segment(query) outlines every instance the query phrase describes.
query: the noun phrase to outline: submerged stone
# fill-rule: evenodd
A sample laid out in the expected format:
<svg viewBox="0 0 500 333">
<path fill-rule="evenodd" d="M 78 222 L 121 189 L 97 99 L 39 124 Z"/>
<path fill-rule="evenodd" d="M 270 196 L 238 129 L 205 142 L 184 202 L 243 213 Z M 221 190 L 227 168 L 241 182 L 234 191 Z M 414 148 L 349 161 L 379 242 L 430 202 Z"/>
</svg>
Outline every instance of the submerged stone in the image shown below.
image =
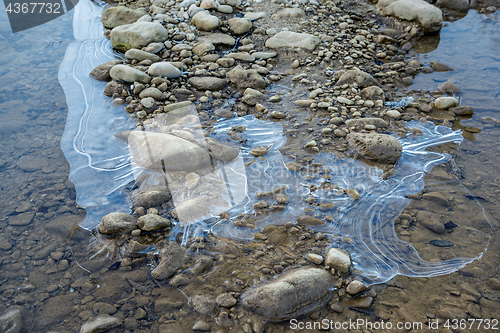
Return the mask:
<svg viewBox="0 0 500 333">
<path fill-rule="evenodd" d="M 137 224 L 137 220 L 134 216 L 121 212 L 114 212 L 104 216 L 98 226 L 98 230 L 101 234 L 110 235 L 121 233 L 133 230 Z"/>
<path fill-rule="evenodd" d="M 286 320 L 308 314 L 321 308 L 328 303 L 331 297 L 331 291 L 333 284 L 333 277 L 328 271 L 317 268 L 303 268 L 290 271 L 284 273 L 276 279 L 258 287 L 253 288 L 247 291 L 242 295 L 241 300 L 242 305 L 246 308 L 273 321 L 279 321 Z"/>
</svg>

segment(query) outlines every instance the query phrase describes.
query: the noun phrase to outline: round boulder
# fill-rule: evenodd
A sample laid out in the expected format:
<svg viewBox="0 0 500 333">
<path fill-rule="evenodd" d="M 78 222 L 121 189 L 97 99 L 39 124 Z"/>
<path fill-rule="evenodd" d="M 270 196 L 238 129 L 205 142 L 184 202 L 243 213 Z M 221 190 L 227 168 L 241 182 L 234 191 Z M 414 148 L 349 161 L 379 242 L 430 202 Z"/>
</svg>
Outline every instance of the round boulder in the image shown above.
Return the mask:
<svg viewBox="0 0 500 333">
<path fill-rule="evenodd" d="M 397 162 L 401 156 L 403 148 L 398 139 L 390 135 L 373 133 L 356 133 L 354 132 L 347 135 L 347 140 L 351 149 L 356 153 L 364 157 L 377 162 L 393 164 Z"/>
</svg>

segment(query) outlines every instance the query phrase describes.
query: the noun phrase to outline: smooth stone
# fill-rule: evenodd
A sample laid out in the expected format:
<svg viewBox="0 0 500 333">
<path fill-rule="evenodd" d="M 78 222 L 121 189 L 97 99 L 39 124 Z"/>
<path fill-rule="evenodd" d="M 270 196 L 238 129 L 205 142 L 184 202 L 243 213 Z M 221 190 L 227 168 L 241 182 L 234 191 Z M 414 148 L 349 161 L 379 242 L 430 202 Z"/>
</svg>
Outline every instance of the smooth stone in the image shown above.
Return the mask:
<svg viewBox="0 0 500 333">
<path fill-rule="evenodd" d="M 119 64 L 112 67 L 110 71 L 110 75 L 114 80 L 121 81 L 129 83 L 140 82 L 144 83 L 148 83 L 151 81 L 151 77 L 145 73 L 139 70 L 126 65 Z"/>
<path fill-rule="evenodd" d="M 173 103 L 165 106 L 164 108 L 164 112 L 168 113 L 169 112 L 174 112 L 177 110 L 183 109 L 188 107 L 192 105 L 192 102 L 190 101 L 182 101 L 184 102 Z"/>
<path fill-rule="evenodd" d="M 427 192 L 422 195 L 422 198 L 433 202 L 441 205 L 447 207 L 449 206 L 449 201 L 442 193 L 436 192 Z"/>
<path fill-rule="evenodd" d="M 99 316 L 93 320 L 85 323 L 80 329 L 80 333 L 96 333 L 103 332 L 112 328 L 118 327 L 122 325 L 122 321 L 116 317 L 106 316 Z"/>
<path fill-rule="evenodd" d="M 254 147 L 256 148 L 251 148 L 253 149 L 249 152 L 253 155 L 257 157 L 263 156 L 267 154 L 269 151 L 267 147 Z"/>
<path fill-rule="evenodd" d="M 214 300 L 212 296 L 200 295 L 196 295 L 188 299 L 188 303 L 194 310 L 195 311 L 202 315 L 208 315 L 213 314 L 213 313 L 217 307 L 216 301 Z"/>
<path fill-rule="evenodd" d="M 151 275 L 156 279 L 160 280 L 164 280 L 169 278 L 173 276 L 178 269 L 184 264 L 184 257 L 183 253 L 185 253 L 184 249 L 180 245 L 175 242 L 169 241 L 164 248 L 159 251 L 160 263 L 152 270 Z"/>
<path fill-rule="evenodd" d="M 118 26 L 127 24 L 131 24 L 135 22 L 144 15 L 147 13 L 144 10 L 140 9 L 133 10 L 124 6 L 108 7 L 103 11 L 101 17 L 101 21 L 104 27 L 108 29 L 112 29 Z"/>
<path fill-rule="evenodd" d="M 373 86 L 369 86 L 361 90 L 361 97 L 374 101 L 379 100 L 385 101 L 385 95 L 383 90 L 379 87 L 375 85 Z"/>
<path fill-rule="evenodd" d="M 216 139 L 210 137 L 206 137 L 203 141 L 213 157 L 225 163 L 235 160 L 239 155 L 239 149 L 233 147 L 225 144 Z"/>
<path fill-rule="evenodd" d="M 120 64 L 123 62 L 120 60 L 114 60 L 107 62 L 96 67 L 90 72 L 90 76 L 99 81 L 104 81 L 106 82 L 111 80 L 112 79 L 109 73 L 112 67 L 118 64 Z"/>
<path fill-rule="evenodd" d="M 337 269 L 341 272 L 345 274 L 350 270 L 351 262 L 350 255 L 344 250 L 336 248 L 331 248 L 326 255 L 325 264 L 329 266 Z"/>
<path fill-rule="evenodd" d="M 189 173 L 185 176 L 186 180 L 186 187 L 189 191 L 190 190 L 194 189 L 197 185 L 200 179 L 200 176 L 197 174 L 193 172 L 192 172 L 190 173 Z"/>
<path fill-rule="evenodd" d="M 388 116 L 394 119 L 399 119 L 401 117 L 401 113 L 399 111 L 395 110 L 390 110 L 386 112 L 387 116 Z"/>
<path fill-rule="evenodd" d="M 312 262 L 318 265 L 320 265 L 324 262 L 324 258 L 320 255 L 312 253 L 309 253 L 307 256 L 308 259 Z"/>
<path fill-rule="evenodd" d="M 451 111 L 456 115 L 461 116 L 465 116 L 474 114 L 474 110 L 473 107 L 469 106 L 455 106 L 457 107 L 452 107 L 448 110 Z"/>
<path fill-rule="evenodd" d="M 249 20 L 254 21 L 263 18 L 267 16 L 267 13 L 265 12 L 246 12 L 243 17 Z"/>
<path fill-rule="evenodd" d="M 228 23 L 230 31 L 235 35 L 242 35 L 250 31 L 253 25 L 251 21 L 249 19 L 243 18 L 239 18 L 235 17 L 228 20 Z"/>
<path fill-rule="evenodd" d="M 442 72 L 453 71 L 455 70 L 451 67 L 447 65 L 433 61 L 430 62 L 430 66 L 434 71 L 438 72 Z"/>
<path fill-rule="evenodd" d="M 367 285 L 360 281 L 354 280 L 348 284 L 346 288 L 346 292 L 350 295 L 356 295 L 368 289 L 368 287 Z"/>
<path fill-rule="evenodd" d="M 275 19 L 292 18 L 296 18 L 305 16 L 305 11 L 299 8 L 285 8 L 280 10 L 271 16 Z"/>
<path fill-rule="evenodd" d="M 232 58 L 238 60 L 247 62 L 251 62 L 255 61 L 255 57 L 246 52 L 237 52 L 235 53 L 231 53 L 227 55 L 228 58 Z"/>
<path fill-rule="evenodd" d="M 233 58 L 220 58 L 216 60 L 216 62 L 219 66 L 223 67 L 228 68 L 233 66 L 235 62 L 235 59 Z"/>
<path fill-rule="evenodd" d="M 272 321 L 280 321 L 298 317 L 315 311 L 321 308 L 327 304 L 332 296 L 331 289 L 333 285 L 333 277 L 328 271 L 317 268 L 300 268 L 295 270 L 285 272 L 272 281 L 269 281 L 260 286 L 247 290 L 241 297 L 241 302 L 244 307 Z"/>
<path fill-rule="evenodd" d="M 213 91 L 221 89 L 227 85 L 227 80 L 219 78 L 213 77 L 191 77 L 188 81 L 188 83 L 199 90 L 204 91 L 209 90 Z"/>
<path fill-rule="evenodd" d="M 132 191 L 130 195 L 130 199 L 134 207 L 141 207 L 148 208 L 157 206 L 161 205 L 171 199 L 171 195 L 167 188 L 163 188 L 151 189 L 136 189 Z"/>
<path fill-rule="evenodd" d="M 171 224 L 170 220 L 167 219 L 159 215 L 155 214 L 147 214 L 138 218 L 137 222 L 137 226 L 143 231 L 150 232 L 150 231 L 154 231 L 170 226 Z"/>
<path fill-rule="evenodd" d="M 101 234 L 110 235 L 126 232 L 130 231 L 136 228 L 137 223 L 137 219 L 133 216 L 122 212 L 113 212 L 104 216 L 101 220 L 98 226 L 98 230 Z"/>
<path fill-rule="evenodd" d="M 264 89 L 266 86 L 266 82 L 258 72 L 256 69 L 251 69 L 245 70 L 240 66 L 238 65 L 228 72 L 227 76 L 231 82 L 239 88 L 243 88 Z"/>
<path fill-rule="evenodd" d="M 316 100 L 312 99 L 309 99 L 305 100 L 298 100 L 294 101 L 294 103 L 302 107 L 308 107 L 312 104 L 316 102 Z"/>
<path fill-rule="evenodd" d="M 265 46 L 274 49 L 284 47 L 291 47 L 304 48 L 312 52 L 315 48 L 321 41 L 317 36 L 312 35 L 303 33 L 299 33 L 288 31 L 282 31 L 265 41 Z"/>
<path fill-rule="evenodd" d="M 215 48 L 214 44 L 205 42 L 203 43 L 199 43 L 194 46 L 192 50 L 193 53 L 199 56 L 201 56 L 204 54 L 215 50 Z"/>
<path fill-rule="evenodd" d="M 216 196 L 213 196 L 210 194 L 198 196 L 194 198 L 186 200 L 176 205 L 176 207 L 171 213 L 182 223 L 189 223 L 198 219 L 206 216 L 214 211 L 226 210 L 230 208 L 228 202 L 222 198 L 216 193 L 212 193 Z"/>
<path fill-rule="evenodd" d="M 217 7 L 217 11 L 222 13 L 229 14 L 233 12 L 233 7 L 232 7 L 228 5 L 220 5 Z"/>
<path fill-rule="evenodd" d="M 390 135 L 373 133 L 366 134 L 362 133 L 349 133 L 347 136 L 347 140 L 351 149 L 355 152 L 364 157 L 379 162 L 393 164 L 397 162 L 401 156 L 403 150 L 402 145 L 398 139 Z"/>
<path fill-rule="evenodd" d="M 308 215 L 301 215 L 297 217 L 297 223 L 301 225 L 307 225 L 305 226 L 312 225 L 322 225 L 326 223 L 324 220 Z"/>
<path fill-rule="evenodd" d="M 434 107 L 439 110 L 446 109 L 450 109 L 448 108 L 454 107 L 458 105 L 458 102 L 456 98 L 452 97 L 438 97 L 434 102 Z"/>
<path fill-rule="evenodd" d="M 154 98 L 150 97 L 144 97 L 146 98 L 142 98 L 140 102 L 141 102 L 142 105 L 148 109 L 154 106 Z M 145 112 L 144 110 L 143 112 Z"/>
<path fill-rule="evenodd" d="M 143 50 L 143 51 L 155 54 L 159 52 L 164 48 L 163 44 L 155 42 L 151 43 L 146 47 Z"/>
<path fill-rule="evenodd" d="M 257 90 L 251 88 L 247 88 L 244 92 L 242 99 L 241 99 L 243 103 L 248 104 L 246 105 L 254 106 L 259 102 L 263 101 L 267 98 L 264 94 Z"/>
<path fill-rule="evenodd" d="M 49 165 L 49 161 L 46 157 L 40 156 L 24 155 L 17 160 L 16 165 L 18 168 L 24 171 L 28 172 L 32 172 L 40 170 Z"/>
<path fill-rule="evenodd" d="M 488 280 L 488 284 L 492 289 L 496 290 L 500 290 L 500 280 L 496 278 L 491 278 Z"/>
<path fill-rule="evenodd" d="M 200 7 L 204 9 L 216 9 L 217 7 L 217 5 L 214 0 L 202 0 L 200 4 Z"/>
<path fill-rule="evenodd" d="M 443 91 L 447 93 L 448 94 L 459 94 L 461 93 L 461 89 L 455 84 L 451 82 L 447 81 L 440 84 L 439 83 L 438 89 Z"/>
<path fill-rule="evenodd" d="M 434 4 L 435 6 L 440 7 L 448 8 L 448 9 L 460 11 L 467 11 L 471 6 L 469 0 L 437 0 Z"/>
<path fill-rule="evenodd" d="M 210 331 L 210 325 L 206 322 L 202 320 L 199 320 L 193 325 L 192 330 L 195 331 Z"/>
<path fill-rule="evenodd" d="M 8 311 L 1 316 L 0 319 L 0 332 L 5 333 L 19 333 L 23 330 L 21 310 L 17 309 L 13 309 L 9 311 Z"/>
<path fill-rule="evenodd" d="M 360 118 L 358 119 L 349 119 L 345 121 L 345 124 L 349 127 L 362 125 L 360 126 L 372 125 L 376 126 L 378 128 L 384 128 L 388 127 L 388 123 L 384 120 L 380 118 Z"/>
<path fill-rule="evenodd" d="M 351 105 L 355 104 L 353 103 L 355 102 L 342 96 L 338 96 L 340 97 L 337 97 L 337 102 L 341 103 L 342 104 Z"/>
<path fill-rule="evenodd" d="M 18 226 L 23 226 L 27 225 L 31 223 L 36 213 L 32 212 L 26 212 L 17 215 L 13 215 L 8 217 L 9 225 Z"/>
<path fill-rule="evenodd" d="M 340 77 L 335 86 L 341 86 L 345 84 L 350 84 L 356 83 L 359 88 L 364 88 L 372 86 L 380 86 L 379 82 L 369 74 L 365 72 L 358 70 L 348 70 Z"/>
<path fill-rule="evenodd" d="M 217 296 L 216 301 L 217 304 L 222 307 L 229 308 L 234 306 L 237 302 L 237 301 L 231 294 L 227 293 L 224 293 Z"/>
<path fill-rule="evenodd" d="M 455 245 L 451 242 L 443 240 L 441 240 L 435 239 L 437 240 L 433 240 L 429 241 L 429 245 L 430 244 L 437 247 L 451 247 Z"/>
<path fill-rule="evenodd" d="M 432 33 L 440 31 L 442 27 L 443 21 L 442 13 L 440 9 L 423 0 L 380 0 L 375 7 L 384 14 L 394 16 L 400 19 L 411 21 L 416 20 L 421 24 L 425 32 Z"/>
<path fill-rule="evenodd" d="M 0 249 L 7 251 L 11 249 L 12 248 L 12 244 L 10 243 L 8 239 L 7 240 L 4 236 L 0 235 Z"/>
<path fill-rule="evenodd" d="M 201 11 L 197 13 L 192 17 L 192 24 L 198 29 L 202 31 L 211 31 L 216 29 L 220 26 L 221 22 L 219 18 L 210 14 L 208 11 Z"/>
<path fill-rule="evenodd" d="M 138 60 L 136 61 L 151 60 L 152 62 L 156 62 L 160 60 L 160 56 L 151 53 L 136 49 L 131 49 L 125 52 L 125 57 L 129 60 Z"/>
<path fill-rule="evenodd" d="M 175 66 L 168 62 L 158 62 L 153 64 L 149 67 L 148 72 L 151 76 L 164 77 L 171 79 L 177 78 L 181 76 L 182 76 L 182 72 Z"/>
<path fill-rule="evenodd" d="M 358 200 L 360 196 L 358 192 L 354 189 L 350 188 L 345 188 L 344 191 L 346 194 L 354 200 Z"/>
<path fill-rule="evenodd" d="M 266 60 L 277 56 L 277 53 L 275 52 L 255 52 L 251 54 L 255 59 L 262 59 Z"/>
<path fill-rule="evenodd" d="M 129 134 L 128 139 L 130 154 L 134 163 L 147 169 L 161 171 L 165 170 L 170 171 L 195 171 L 207 169 L 212 166 L 210 156 L 207 151 L 194 143 L 185 140 L 174 135 L 162 133 L 137 131 L 135 130 Z"/>
<path fill-rule="evenodd" d="M 141 91 L 139 95 L 140 98 L 144 98 L 151 97 L 157 100 L 161 101 L 165 99 L 165 95 L 158 89 L 153 87 L 149 87 Z"/>
<path fill-rule="evenodd" d="M 208 34 L 198 37 L 198 41 L 200 42 L 204 42 L 211 43 L 215 45 L 221 45 L 234 46 L 236 42 L 235 38 L 232 37 L 226 34 L 218 33 L 210 33 L 212 34 Z"/>
<path fill-rule="evenodd" d="M 451 319 L 449 320 L 456 319 L 460 319 L 464 320 L 467 318 L 467 314 L 462 310 L 454 307 L 445 307 L 440 309 L 439 309 L 437 313 L 438 317 L 442 318 L 443 319 Z"/>
<path fill-rule="evenodd" d="M 131 24 L 123 25 L 113 28 L 110 37 L 113 48 L 123 52 L 133 48 L 140 49 L 148 45 L 153 42 L 164 42 L 168 37 L 168 32 L 159 22 L 138 22 Z"/>
</svg>

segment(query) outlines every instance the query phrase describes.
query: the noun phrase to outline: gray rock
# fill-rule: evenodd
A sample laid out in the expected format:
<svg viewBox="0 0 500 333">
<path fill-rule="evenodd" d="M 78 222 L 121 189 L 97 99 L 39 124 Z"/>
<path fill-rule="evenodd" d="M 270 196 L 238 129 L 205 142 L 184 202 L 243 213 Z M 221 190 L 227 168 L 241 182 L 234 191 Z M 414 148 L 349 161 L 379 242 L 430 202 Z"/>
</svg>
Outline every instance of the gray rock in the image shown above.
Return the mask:
<svg viewBox="0 0 500 333">
<path fill-rule="evenodd" d="M 256 58 L 254 59 L 264 59 L 264 60 L 272 58 L 277 56 L 277 53 L 275 52 L 255 52 L 251 54 L 253 55 L 252 56 Z"/>
<path fill-rule="evenodd" d="M 99 316 L 93 320 L 85 323 L 80 329 L 80 333 L 96 333 L 103 332 L 109 329 L 121 326 L 122 324 L 121 320 L 115 317 L 107 316 Z"/>
<path fill-rule="evenodd" d="M 228 20 L 229 30 L 235 35 L 242 35 L 248 32 L 253 27 L 252 23 L 249 19 L 243 18 L 232 18 Z"/>
<path fill-rule="evenodd" d="M 361 88 L 372 86 L 380 86 L 380 83 L 368 73 L 358 70 L 348 70 L 340 77 L 336 84 L 338 86 L 346 84 L 351 84 L 355 83 Z"/>
<path fill-rule="evenodd" d="M 151 76 L 158 76 L 165 77 L 169 79 L 173 79 L 182 76 L 182 72 L 176 67 L 170 63 L 168 62 L 158 62 L 153 64 L 149 67 L 148 72 Z"/>
<path fill-rule="evenodd" d="M 470 5 L 469 0 L 437 0 L 434 4 L 435 6 L 460 11 L 466 11 L 469 9 Z"/>
<path fill-rule="evenodd" d="M 455 84 L 451 82 L 447 81 L 440 84 L 439 83 L 438 89 L 443 91 L 450 95 L 455 94 L 459 94 L 461 93 L 461 89 Z"/>
<path fill-rule="evenodd" d="M 0 318 L 0 332 L 5 333 L 20 333 L 22 330 L 22 320 L 21 311 L 18 309 L 12 309 L 4 313 Z"/>
<path fill-rule="evenodd" d="M 221 89 L 227 85 L 227 80 L 218 78 L 216 77 L 193 77 L 188 80 L 189 84 L 202 91 L 208 90 L 212 90 L 212 91 Z"/>
<path fill-rule="evenodd" d="M 167 279 L 173 276 L 176 271 L 181 268 L 184 263 L 185 259 L 183 255 L 185 251 L 177 242 L 170 241 L 159 251 L 160 261 L 157 267 L 153 268 L 152 275 L 155 279 L 163 280 Z"/>
<path fill-rule="evenodd" d="M 346 292 L 350 295 L 356 295 L 368 289 L 368 286 L 362 282 L 360 281 L 355 280 L 351 282 L 350 282 L 346 288 Z"/>
<path fill-rule="evenodd" d="M 153 42 L 164 42 L 168 37 L 168 32 L 159 22 L 137 22 L 132 24 L 122 25 L 114 28 L 111 32 L 111 42 L 113 47 L 118 50 L 124 52 L 133 48 L 140 49 L 148 45 Z"/>
<path fill-rule="evenodd" d="M 123 90 L 127 88 L 126 87 L 123 83 L 113 80 L 109 82 L 105 85 L 104 92 L 103 92 L 106 96 L 110 97 L 114 95 L 114 94 L 118 94 L 121 95 Z"/>
<path fill-rule="evenodd" d="M 341 272 L 345 274 L 349 271 L 351 264 L 351 260 L 349 254 L 344 250 L 336 248 L 331 248 L 326 255 L 325 264 L 331 267 L 333 267 L 337 269 Z"/>
<path fill-rule="evenodd" d="M 384 128 L 388 127 L 388 123 L 384 120 L 380 118 L 358 118 L 356 119 L 349 119 L 345 121 L 345 124 L 349 127 L 362 125 L 360 126 L 372 125 L 377 127 L 378 128 Z"/>
<path fill-rule="evenodd" d="M 24 155 L 17 160 L 16 165 L 19 169 L 24 170 L 22 171 L 32 172 L 40 170 L 49 165 L 49 162 L 47 158 L 42 156 Z"/>
<path fill-rule="evenodd" d="M 401 156 L 402 152 L 402 144 L 395 137 L 385 134 L 381 134 L 371 133 L 367 134 L 363 133 L 351 133 L 346 136 L 350 147 L 353 151 L 366 158 L 373 160 L 377 162 L 393 164 L 397 162 Z"/>
<path fill-rule="evenodd" d="M 140 98 L 144 98 L 151 97 L 155 99 L 156 100 L 161 101 L 165 99 L 165 95 L 158 89 L 154 87 L 150 87 L 141 91 L 139 95 Z"/>
<path fill-rule="evenodd" d="M 202 320 L 199 320 L 193 325 L 192 330 L 195 331 L 210 331 L 210 325 L 206 322 Z"/>
<path fill-rule="evenodd" d="M 259 102 L 263 101 L 267 98 L 264 94 L 257 90 L 251 88 L 247 88 L 244 92 L 244 94 L 242 98 L 242 102 L 251 106 L 254 106 Z"/>
<path fill-rule="evenodd" d="M 221 45 L 234 46 L 236 42 L 235 38 L 232 37 L 226 34 L 218 33 L 210 33 L 212 34 L 207 34 L 199 37 L 198 40 L 200 42 L 204 42 L 211 43 L 215 45 Z"/>
<path fill-rule="evenodd" d="M 264 285 L 250 289 L 243 294 L 241 298 L 241 302 L 244 307 L 253 311 L 267 318 L 272 321 L 279 321 L 286 320 L 304 315 L 317 310 L 327 304 L 331 297 L 331 289 L 333 285 L 333 276 L 326 270 L 315 268 L 301 268 L 284 273 L 274 280 L 266 283 Z"/>
<path fill-rule="evenodd" d="M 438 216 L 430 212 L 424 211 L 419 211 L 416 216 L 417 221 L 419 221 L 422 225 L 428 229 L 440 234 L 444 233 L 446 230 L 444 225 Z"/>
<path fill-rule="evenodd" d="M 200 11 L 193 16 L 192 20 L 192 24 L 198 29 L 202 31 L 211 31 L 216 29 L 220 26 L 221 22 L 218 17 L 212 15 L 207 11 Z"/>
<path fill-rule="evenodd" d="M 256 69 L 251 69 L 245 70 L 240 66 L 238 65 L 228 72 L 227 76 L 231 82 L 239 88 L 245 88 L 262 89 L 266 87 L 266 82 L 258 72 Z"/>
<path fill-rule="evenodd" d="M 140 229 L 147 232 L 154 231 L 170 226 L 171 224 L 170 220 L 167 219 L 156 214 L 147 214 L 143 216 L 142 216 L 137 220 L 137 224 Z"/>
<path fill-rule="evenodd" d="M 164 188 L 150 189 L 136 189 L 131 192 L 130 197 L 132 203 L 134 207 L 141 207 L 148 208 L 157 206 L 161 205 L 171 199 L 171 195 L 167 188 L 163 187 Z"/>
<path fill-rule="evenodd" d="M 11 249 L 12 248 L 12 244 L 10 243 L 8 239 L 7 240 L 4 236 L 0 235 L 0 249 L 7 251 Z"/>
<path fill-rule="evenodd" d="M 299 8 L 285 8 L 280 10 L 272 16 L 272 17 L 276 19 L 291 18 L 296 18 L 300 17 L 305 16 L 305 11 Z"/>
<path fill-rule="evenodd" d="M 274 49 L 284 47 L 291 47 L 304 48 L 310 51 L 314 50 L 315 48 L 321 41 L 319 38 L 311 34 L 299 33 L 288 31 L 282 31 L 270 38 L 264 43 L 266 47 Z"/>
<path fill-rule="evenodd" d="M 139 70 L 132 67 L 125 65 L 119 64 L 112 67 L 110 71 L 110 75 L 114 80 L 121 81 L 129 83 L 140 82 L 145 83 L 149 83 L 151 80 L 150 76 L 143 72 Z"/>
<path fill-rule="evenodd" d="M 453 112 L 456 115 L 463 116 L 467 115 L 471 115 L 475 112 L 474 111 L 473 107 L 469 106 L 459 106 L 455 107 L 451 107 L 449 110 Z"/>
<path fill-rule="evenodd" d="M 31 223 L 36 213 L 32 212 L 26 212 L 17 215 L 13 215 L 8 217 L 9 225 L 19 226 L 23 226 L 27 225 Z"/>
<path fill-rule="evenodd" d="M 188 303 L 194 310 L 200 314 L 204 315 L 208 315 L 213 314 L 217 307 L 216 301 L 213 297 L 204 295 L 196 295 L 194 296 L 189 298 Z"/>
<path fill-rule="evenodd" d="M 223 293 L 218 296 L 217 295 L 216 302 L 219 306 L 229 308 L 233 306 L 237 303 L 237 301 L 231 294 L 227 293 Z"/>
<path fill-rule="evenodd" d="M 232 58 L 238 60 L 247 62 L 251 62 L 255 61 L 255 57 L 246 52 L 234 52 L 236 53 L 231 53 L 227 55 L 228 58 Z"/>
<path fill-rule="evenodd" d="M 233 12 L 233 7 L 232 7 L 228 5 L 220 5 L 217 7 L 217 11 L 222 13 L 229 14 Z"/>
<path fill-rule="evenodd" d="M 255 21 L 256 20 L 263 18 L 267 16 L 267 13 L 265 12 L 246 12 L 244 16 L 244 18 Z"/>
<path fill-rule="evenodd" d="M 137 219 L 133 216 L 122 212 L 114 212 L 104 216 L 101 220 L 98 226 L 98 231 L 102 234 L 109 235 L 113 235 L 119 233 L 127 232 L 132 230 L 136 228 L 137 223 Z"/>
<path fill-rule="evenodd" d="M 110 77 L 109 73 L 112 67 L 118 64 L 120 64 L 123 62 L 120 60 L 113 60 L 108 62 L 107 62 L 96 67 L 90 72 L 90 76 L 99 81 L 106 81 L 106 82 L 111 80 L 111 75 Z"/>
<path fill-rule="evenodd" d="M 199 56 L 201 56 L 204 54 L 215 50 L 215 48 L 214 44 L 205 42 L 201 43 L 199 43 L 194 46 L 192 50 L 193 53 Z"/>
<path fill-rule="evenodd" d="M 138 9 L 134 10 L 123 6 L 117 6 L 115 7 L 110 7 L 104 10 L 101 17 L 101 21 L 105 28 L 112 29 L 118 26 L 128 24 L 134 23 L 146 13 L 144 10 Z"/>
<path fill-rule="evenodd" d="M 384 14 L 394 16 L 400 19 L 411 21 L 418 21 L 424 29 L 424 31 L 432 33 L 437 32 L 441 29 L 443 20 L 441 10 L 434 6 L 423 0 L 380 0 L 375 7 Z"/>
<path fill-rule="evenodd" d="M 152 62 L 156 62 L 160 60 L 160 56 L 151 53 L 136 49 L 131 49 L 125 52 L 125 57 L 129 60 L 138 60 L 136 61 L 151 60 Z"/>
<path fill-rule="evenodd" d="M 206 150 L 195 144 L 171 134 L 137 131 L 132 131 L 128 137 L 128 143 L 134 163 L 148 169 L 160 171 L 164 170 L 171 171 L 195 171 L 207 169 L 211 167 L 211 161 L 210 156 Z"/>
<path fill-rule="evenodd" d="M 380 100 L 385 101 L 385 96 L 384 92 L 380 87 L 376 86 L 370 86 L 365 88 L 361 91 L 361 95 L 364 99 L 368 99 L 373 101 Z"/>
<path fill-rule="evenodd" d="M 207 137 L 204 141 L 208 150 L 209 150 L 213 157 L 225 163 L 232 161 L 237 158 L 239 154 L 239 150 L 231 146 L 225 144 L 213 138 Z"/>
<path fill-rule="evenodd" d="M 233 66 L 235 62 L 235 59 L 231 58 L 218 58 L 216 62 L 219 66 L 223 67 L 228 68 Z"/>
</svg>

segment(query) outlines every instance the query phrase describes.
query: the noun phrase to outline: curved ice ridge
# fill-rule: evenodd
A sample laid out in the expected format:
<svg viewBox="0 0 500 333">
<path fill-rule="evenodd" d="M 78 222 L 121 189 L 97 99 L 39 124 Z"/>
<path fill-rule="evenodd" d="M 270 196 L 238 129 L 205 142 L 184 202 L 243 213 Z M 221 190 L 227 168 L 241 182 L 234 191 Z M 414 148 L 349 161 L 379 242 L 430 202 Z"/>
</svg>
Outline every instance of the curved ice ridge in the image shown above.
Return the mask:
<svg viewBox="0 0 500 333">
<path fill-rule="evenodd" d="M 346 249 L 352 256 L 355 268 L 371 283 L 385 282 L 397 274 L 422 277 L 446 274 L 454 271 L 477 258 L 459 258 L 438 262 L 423 261 L 413 246 L 397 237 L 394 230 L 394 221 L 409 203 L 405 196 L 420 192 L 424 187 L 424 176 L 436 165 L 450 160 L 449 155 L 426 151 L 426 148 L 448 142 L 462 143 L 461 133 L 442 126 L 412 122 L 407 126 L 419 128 L 424 134 L 416 136 L 410 135 L 400 139 L 404 147 L 402 156 L 394 169 L 395 175 L 384 182 L 381 170 L 351 159 L 342 160 L 326 154 L 314 155 L 314 163 L 299 172 L 290 172 L 284 164 L 289 161 L 282 156 L 279 150 L 287 143 L 281 124 L 262 121 L 249 116 L 221 121 L 216 124 L 214 137 L 226 142 L 231 140 L 226 133 L 234 126 L 246 126 L 240 142 L 241 156 L 245 163 L 244 181 L 240 184 L 228 184 L 228 189 L 238 188 L 240 201 L 231 203 L 230 216 L 254 213 L 253 205 L 262 199 L 255 193 L 269 191 L 283 185 L 287 186 L 285 192 L 290 201 L 285 210 L 256 221 L 253 229 L 235 225 L 235 220 L 216 221 L 213 217 L 195 224 L 179 225 L 172 231 L 172 236 L 180 232 L 186 234 L 210 231 L 215 235 L 244 240 L 252 239 L 254 233 L 280 218 L 281 222 L 294 221 L 297 216 L 315 207 L 304 203 L 304 196 L 311 195 L 320 201 L 335 203 L 335 209 L 327 212 L 314 211 L 313 215 L 323 219 L 330 217 L 325 225 L 310 227 L 316 231 L 323 231 L 339 247 Z M 135 123 L 128 118 L 121 107 L 114 107 L 102 92 L 106 84 L 89 78 L 90 71 L 99 64 L 116 58 L 108 40 L 101 37 L 102 29 L 99 18 L 103 8 L 88 0 L 81 0 L 76 7 L 74 23 L 75 42 L 69 45 L 59 70 L 59 79 L 65 93 L 69 110 L 61 145 L 71 168 L 69 179 L 75 184 L 78 205 L 87 209 L 87 215 L 81 226 L 89 230 L 95 228 L 102 216 L 113 211 L 130 212 L 130 202 L 125 187 L 135 179 L 127 145 L 113 136 L 116 132 L 135 128 Z M 349 188 L 356 189 L 360 195 L 359 200 L 353 200 L 345 195 L 335 195 L 336 191 L 326 188 L 325 184 L 337 185 L 340 189 Z M 264 160 L 255 159 L 249 150 L 256 147 L 269 147 Z M 329 179 L 323 178 L 323 174 L 329 174 Z"/>
</svg>

